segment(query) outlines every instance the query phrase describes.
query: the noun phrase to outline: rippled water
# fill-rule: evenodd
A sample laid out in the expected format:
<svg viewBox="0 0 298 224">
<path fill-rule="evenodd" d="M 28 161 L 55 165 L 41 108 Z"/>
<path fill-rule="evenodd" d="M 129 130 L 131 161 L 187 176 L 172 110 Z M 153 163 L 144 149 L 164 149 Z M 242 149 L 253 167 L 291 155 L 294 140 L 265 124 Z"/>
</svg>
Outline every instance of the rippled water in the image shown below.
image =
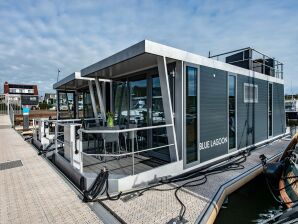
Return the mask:
<svg viewBox="0 0 298 224">
<path fill-rule="evenodd" d="M 265 220 L 271 217 L 282 209 L 276 201 L 274 200 L 269 191 L 263 175 L 261 174 L 253 180 L 229 196 L 226 203 L 222 207 L 218 216 L 215 222 L 216 224 L 229 223 L 227 224 L 239 223 L 243 224 L 248 223 L 260 223 Z"/>
</svg>

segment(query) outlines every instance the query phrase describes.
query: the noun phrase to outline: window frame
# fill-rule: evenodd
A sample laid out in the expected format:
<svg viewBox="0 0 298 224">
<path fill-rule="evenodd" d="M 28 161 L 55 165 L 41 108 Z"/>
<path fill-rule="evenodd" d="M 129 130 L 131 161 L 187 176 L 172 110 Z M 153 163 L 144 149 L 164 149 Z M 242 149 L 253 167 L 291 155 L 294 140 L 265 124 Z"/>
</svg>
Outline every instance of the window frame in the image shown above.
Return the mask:
<svg viewBox="0 0 298 224">
<path fill-rule="evenodd" d="M 258 103 L 258 85 L 249 83 L 244 83 L 243 91 L 244 99 L 244 103 Z M 248 96 L 250 97 L 249 99 L 247 95 L 246 97 L 246 90 L 248 87 L 248 90 L 253 89 L 254 96 Z M 251 95 L 250 93 L 249 95 Z"/>
</svg>

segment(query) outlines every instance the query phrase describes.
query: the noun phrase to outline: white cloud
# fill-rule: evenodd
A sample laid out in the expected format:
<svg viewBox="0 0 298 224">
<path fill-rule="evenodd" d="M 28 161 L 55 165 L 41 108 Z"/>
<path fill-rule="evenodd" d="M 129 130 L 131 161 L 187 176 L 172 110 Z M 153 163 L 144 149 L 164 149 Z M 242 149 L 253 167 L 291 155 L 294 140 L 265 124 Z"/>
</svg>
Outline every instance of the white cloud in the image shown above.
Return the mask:
<svg viewBox="0 0 298 224">
<path fill-rule="evenodd" d="M 291 80 L 294 91 L 298 93 L 298 83 L 295 79 L 298 70 L 296 66 L 298 46 L 297 42 L 298 36 L 297 16 L 298 1 L 171 1 L 125 1 L 121 0 L 101 1 L 55 1 L 16 1 L 0 2 L 0 84 L 6 80 L 12 82 L 38 82 L 41 92 L 52 91 L 52 85 L 56 80 L 58 67 L 62 72 L 60 77 L 68 75 L 118 51 L 146 38 L 203 55 L 207 56 L 209 49 L 213 54 L 244 47 L 251 46 L 280 60 L 285 63 L 285 71 L 286 91 L 289 92 Z"/>
</svg>

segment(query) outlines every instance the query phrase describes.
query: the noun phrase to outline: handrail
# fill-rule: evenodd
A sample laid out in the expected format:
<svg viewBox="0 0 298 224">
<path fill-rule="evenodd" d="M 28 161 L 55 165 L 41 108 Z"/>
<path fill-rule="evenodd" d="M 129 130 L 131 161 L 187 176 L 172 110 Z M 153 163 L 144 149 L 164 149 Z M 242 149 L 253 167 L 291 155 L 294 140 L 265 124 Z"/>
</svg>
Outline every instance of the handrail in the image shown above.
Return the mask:
<svg viewBox="0 0 298 224">
<path fill-rule="evenodd" d="M 262 53 L 259 51 L 253 48 L 247 47 L 248 48 L 244 48 L 219 54 L 215 55 L 211 55 L 209 51 L 209 58 L 214 59 L 215 57 L 217 61 L 223 61 L 221 57 L 226 57 L 234 53 L 241 52 L 243 53 L 243 59 L 241 60 L 237 60 L 229 62 L 225 62 L 233 65 L 238 62 L 245 61 L 253 62 L 261 65 L 260 66 L 260 67 L 272 69 L 273 73 L 272 75 L 268 74 L 266 74 L 264 70 L 261 73 L 278 78 L 284 79 L 283 78 L 283 63 L 279 61 L 274 58 Z M 245 60 L 244 55 L 244 51 L 246 50 L 250 50 L 251 53 Z M 266 64 L 267 59 L 268 60 L 273 60 L 275 64 L 271 66 Z M 253 70 L 259 66 L 255 66 L 251 67 L 250 64 L 248 70 Z M 258 59 L 262 59 L 263 61 L 261 62 L 255 61 Z M 254 56 L 258 55 L 258 57 Z M 243 66 L 238 66 L 241 67 Z"/>
<path fill-rule="evenodd" d="M 15 123 L 14 118 L 15 113 L 14 109 L 10 103 L 9 105 L 9 114 L 12 127 L 14 127 L 14 121 Z"/>
<path fill-rule="evenodd" d="M 87 129 L 79 129 L 78 132 L 81 133 L 89 133 L 91 134 L 96 133 L 111 133 L 109 134 L 115 133 L 119 133 L 128 132 L 144 130 L 155 129 L 165 127 L 172 127 L 175 125 L 171 124 L 167 124 L 165 125 L 149 126 L 145 127 L 135 128 L 121 129 L 111 130 L 107 130 L 101 129 L 103 130 L 95 129 L 91 129 L 93 130 Z"/>
<path fill-rule="evenodd" d="M 99 154 L 101 153 L 95 154 L 90 154 L 85 152 L 81 152 L 82 154 L 90 156 L 94 156 L 109 157 L 120 157 L 130 155 L 137 154 L 143 152 L 152 151 L 158 149 L 167 147 L 172 146 L 174 146 L 173 142 L 172 144 L 162 145 L 163 146 L 154 147 L 142 150 L 135 151 L 127 153 L 115 154 L 108 153 L 106 154 Z"/>
<path fill-rule="evenodd" d="M 66 122 L 77 121 L 81 121 L 81 119 L 62 119 L 58 120 L 52 119 L 45 119 L 39 118 L 34 120 L 38 121 L 51 122 L 55 123 L 62 122 L 60 123 Z"/>
</svg>

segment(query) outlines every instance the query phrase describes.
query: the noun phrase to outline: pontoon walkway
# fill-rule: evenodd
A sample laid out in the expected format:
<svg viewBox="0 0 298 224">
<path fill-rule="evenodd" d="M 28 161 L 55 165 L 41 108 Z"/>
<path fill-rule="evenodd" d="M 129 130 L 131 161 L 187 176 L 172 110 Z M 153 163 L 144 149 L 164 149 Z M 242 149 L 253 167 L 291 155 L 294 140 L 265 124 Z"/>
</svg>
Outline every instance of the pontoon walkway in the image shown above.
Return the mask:
<svg viewBox="0 0 298 224">
<path fill-rule="evenodd" d="M 43 158 L 38 156 L 36 152 L 29 144 L 25 142 L 17 132 L 11 128 L 8 116 L 4 115 L 0 115 L 0 205 L 0 223 L 92 223 L 102 223 L 96 215 L 87 204 L 82 203 L 82 201 L 70 187 L 59 175 Z"/>
<path fill-rule="evenodd" d="M 226 196 L 239 188 L 254 178 L 262 172 L 262 166 L 259 157 L 263 153 L 270 161 L 278 159 L 282 152 L 290 142 L 289 139 L 281 139 L 254 150 L 244 163 L 244 169 L 225 172 L 209 176 L 207 182 L 204 184 L 196 187 L 186 188 L 178 192 L 179 197 L 186 207 L 186 212 L 184 217 L 188 222 L 186 223 L 213 223 Z M 180 209 L 180 205 L 174 195 L 174 191 L 146 191 L 143 195 L 125 202 L 123 200 L 111 201 L 103 201 L 104 205 L 118 216 L 123 221 L 127 223 L 174 223 L 169 221 L 178 216 Z M 164 185 L 159 189 L 171 188 L 174 185 Z"/>
</svg>

